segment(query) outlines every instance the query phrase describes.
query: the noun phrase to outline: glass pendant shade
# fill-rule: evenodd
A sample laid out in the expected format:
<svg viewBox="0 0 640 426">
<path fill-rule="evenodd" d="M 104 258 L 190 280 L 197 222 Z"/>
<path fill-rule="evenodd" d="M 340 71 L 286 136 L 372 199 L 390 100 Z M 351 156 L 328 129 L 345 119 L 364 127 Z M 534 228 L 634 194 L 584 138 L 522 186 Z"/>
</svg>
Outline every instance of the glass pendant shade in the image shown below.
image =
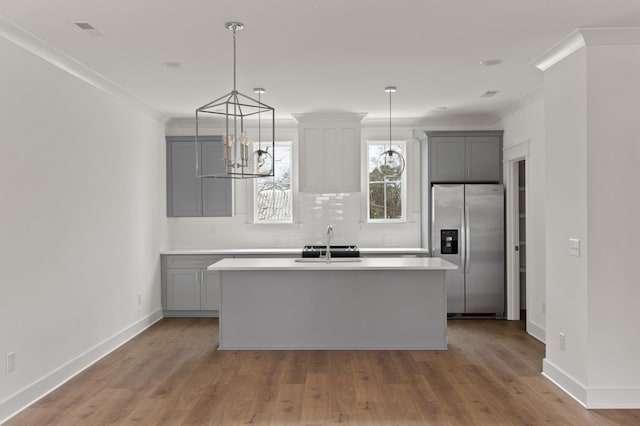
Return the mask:
<svg viewBox="0 0 640 426">
<path fill-rule="evenodd" d="M 252 160 L 253 160 L 254 173 L 260 176 L 273 176 L 274 172 L 273 156 L 268 152 L 269 148 L 267 145 L 264 149 L 262 143 L 262 121 L 260 117 L 258 119 L 258 149 L 253 152 Z M 258 101 L 261 105 L 261 94 L 267 93 L 265 89 L 260 87 L 253 90 L 258 96 Z"/>
<path fill-rule="evenodd" d="M 265 149 L 259 149 L 253 152 L 253 157 L 254 171 L 256 175 L 263 176 L 270 176 L 272 172 L 273 168 L 273 158 L 271 154 Z"/>
<path fill-rule="evenodd" d="M 261 155 L 255 155 L 251 142 L 245 131 L 245 118 L 252 116 L 257 117 L 259 121 L 262 115 L 270 115 L 270 121 L 272 133 L 272 142 L 275 138 L 275 113 L 274 108 L 243 94 L 236 90 L 236 32 L 245 27 L 241 22 L 227 22 L 224 27 L 233 31 L 233 90 L 225 95 L 201 107 L 196 109 L 196 169 L 197 177 L 204 178 L 254 178 L 274 175 L 273 161 L 267 161 L 268 148 L 260 146 Z M 224 133 L 222 137 L 222 155 L 220 167 L 212 167 L 208 170 L 203 167 L 204 162 L 201 157 L 205 152 L 200 141 L 200 122 L 202 114 L 210 114 L 224 117 Z M 269 144 L 272 154 L 275 148 L 275 141 Z"/>
<path fill-rule="evenodd" d="M 403 172 L 405 168 L 405 161 L 403 156 L 398 152 L 392 149 L 389 149 L 381 154 L 378 160 L 378 166 L 380 170 L 385 177 L 396 177 L 400 176 Z"/>
<path fill-rule="evenodd" d="M 400 176 L 404 172 L 405 166 L 405 160 L 402 154 L 392 148 L 391 112 L 391 95 L 396 92 L 396 86 L 389 86 L 385 88 L 385 92 L 389 93 L 389 149 L 381 154 L 378 159 L 378 167 L 381 173 L 387 178 L 395 178 Z"/>
</svg>

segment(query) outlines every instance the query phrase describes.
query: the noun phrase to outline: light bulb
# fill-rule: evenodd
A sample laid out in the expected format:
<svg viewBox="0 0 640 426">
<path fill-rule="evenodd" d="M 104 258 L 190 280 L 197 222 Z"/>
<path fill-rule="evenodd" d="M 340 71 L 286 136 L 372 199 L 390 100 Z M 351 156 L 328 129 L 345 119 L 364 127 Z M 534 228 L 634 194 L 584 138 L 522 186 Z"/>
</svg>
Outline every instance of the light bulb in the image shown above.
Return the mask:
<svg viewBox="0 0 640 426">
<path fill-rule="evenodd" d="M 253 158 L 255 170 L 255 173 L 266 176 L 271 175 L 273 167 L 273 158 L 269 152 L 263 149 L 259 149 L 253 152 Z"/>
<path fill-rule="evenodd" d="M 378 166 L 380 170 L 385 177 L 397 177 L 401 175 L 404 170 L 405 166 L 405 161 L 402 155 L 398 152 L 394 150 L 390 149 L 381 154 L 378 159 Z"/>
</svg>

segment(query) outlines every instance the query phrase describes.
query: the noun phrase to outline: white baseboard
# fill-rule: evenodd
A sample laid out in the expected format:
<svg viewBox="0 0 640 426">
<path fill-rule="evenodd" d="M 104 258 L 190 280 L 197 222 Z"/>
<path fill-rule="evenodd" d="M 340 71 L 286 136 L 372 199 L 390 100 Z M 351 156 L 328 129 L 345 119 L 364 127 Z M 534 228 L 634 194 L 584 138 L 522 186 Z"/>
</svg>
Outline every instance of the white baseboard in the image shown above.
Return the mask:
<svg viewBox="0 0 640 426">
<path fill-rule="evenodd" d="M 528 334 L 529 334 L 538 340 L 543 343 L 546 343 L 546 332 L 544 328 L 533 322 L 527 321 L 527 330 Z"/>
<path fill-rule="evenodd" d="M 590 388 L 588 391 L 588 400 L 587 407 L 591 409 L 640 409 L 640 387 L 634 388 Z"/>
<path fill-rule="evenodd" d="M 105 340 L 51 373 L 16 393 L 0 403 L 0 424 L 22 411 L 36 401 L 65 383 L 72 378 L 140 333 L 145 330 L 163 317 L 161 309 L 158 309 L 147 316 L 137 321 L 113 336 Z"/>
<path fill-rule="evenodd" d="M 606 388 L 586 387 L 549 361 L 546 359 L 543 360 L 543 375 L 550 380 L 587 409 L 640 409 L 640 387 L 626 388 Z"/>
<path fill-rule="evenodd" d="M 572 397 L 579 403 L 586 408 L 587 394 L 587 388 L 581 383 L 555 365 L 546 358 L 543 361 L 543 370 L 542 374 L 565 392 Z"/>
</svg>

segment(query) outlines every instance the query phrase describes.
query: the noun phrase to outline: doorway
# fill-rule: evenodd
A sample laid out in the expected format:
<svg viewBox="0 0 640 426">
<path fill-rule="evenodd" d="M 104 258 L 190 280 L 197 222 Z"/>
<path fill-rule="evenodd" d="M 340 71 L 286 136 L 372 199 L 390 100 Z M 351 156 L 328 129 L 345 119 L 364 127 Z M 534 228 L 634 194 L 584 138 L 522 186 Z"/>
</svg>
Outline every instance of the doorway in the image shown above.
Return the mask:
<svg viewBox="0 0 640 426">
<path fill-rule="evenodd" d="M 518 252 L 517 259 L 517 266 L 519 282 L 520 319 L 526 319 L 526 308 L 527 304 L 526 299 L 527 292 L 526 291 L 526 225 L 527 218 L 526 203 L 526 160 L 521 160 L 517 162 L 518 174 L 518 184 L 517 182 L 518 192 L 518 243 L 514 249 Z"/>
<path fill-rule="evenodd" d="M 507 279 L 506 290 L 506 314 L 508 320 L 526 319 L 527 297 L 527 249 L 528 223 L 527 219 L 528 207 L 529 168 L 528 161 L 528 141 L 506 149 L 503 153 L 506 199 L 506 275 Z"/>
</svg>

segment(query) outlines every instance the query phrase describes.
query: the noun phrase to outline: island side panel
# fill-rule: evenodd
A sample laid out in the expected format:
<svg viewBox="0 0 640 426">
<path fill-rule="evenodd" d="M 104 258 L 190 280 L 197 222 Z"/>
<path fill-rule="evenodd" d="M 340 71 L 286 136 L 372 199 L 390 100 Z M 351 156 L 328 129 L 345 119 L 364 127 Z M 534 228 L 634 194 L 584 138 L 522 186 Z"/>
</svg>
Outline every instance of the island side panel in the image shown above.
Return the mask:
<svg viewBox="0 0 640 426">
<path fill-rule="evenodd" d="M 221 271 L 220 349 L 446 349 L 446 296 L 443 270 L 319 271 L 260 270 L 256 271 Z"/>
</svg>

